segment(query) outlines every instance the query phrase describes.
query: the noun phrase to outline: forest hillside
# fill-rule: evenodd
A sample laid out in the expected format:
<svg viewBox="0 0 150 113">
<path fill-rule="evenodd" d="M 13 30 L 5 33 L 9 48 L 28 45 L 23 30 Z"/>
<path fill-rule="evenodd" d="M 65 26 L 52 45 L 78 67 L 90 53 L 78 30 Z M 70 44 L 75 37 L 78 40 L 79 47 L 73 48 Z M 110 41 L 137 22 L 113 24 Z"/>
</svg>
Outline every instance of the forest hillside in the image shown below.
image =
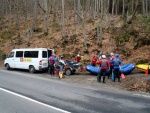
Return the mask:
<svg viewBox="0 0 150 113">
<path fill-rule="evenodd" d="M 93 55 L 97 55 L 101 52 L 104 52 L 108 57 L 111 52 L 120 53 L 120 56 L 124 63 L 132 62 L 133 63 L 147 63 L 150 55 L 150 0 L 1 0 L 0 3 L 0 55 L 2 60 L 13 48 L 31 48 L 40 47 L 51 48 L 55 49 L 56 55 L 63 55 L 67 59 L 73 60 L 76 55 L 80 54 L 84 56 L 87 63 L 89 63 Z"/>
</svg>

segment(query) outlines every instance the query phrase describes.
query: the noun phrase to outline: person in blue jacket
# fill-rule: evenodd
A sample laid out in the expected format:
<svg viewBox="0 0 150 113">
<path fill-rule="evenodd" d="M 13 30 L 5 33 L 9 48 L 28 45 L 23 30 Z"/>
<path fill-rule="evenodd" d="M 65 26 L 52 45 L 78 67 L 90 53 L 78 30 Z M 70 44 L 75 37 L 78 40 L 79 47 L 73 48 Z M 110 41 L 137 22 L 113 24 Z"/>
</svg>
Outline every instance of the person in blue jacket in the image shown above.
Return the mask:
<svg viewBox="0 0 150 113">
<path fill-rule="evenodd" d="M 118 82 L 120 82 L 120 73 L 121 75 L 120 70 L 120 66 L 122 63 L 120 59 L 119 58 L 119 54 L 117 54 L 116 53 L 115 58 L 112 62 L 113 63 L 113 67 L 114 71 L 113 69 L 114 77 L 113 83 L 114 81 L 115 83 L 116 76 L 118 78 Z"/>
<path fill-rule="evenodd" d="M 52 54 L 49 58 L 50 71 L 50 75 L 53 76 L 51 75 L 55 75 L 55 70 L 54 66 L 56 61 L 57 61 L 57 57 L 56 59 L 55 54 Z"/>
</svg>

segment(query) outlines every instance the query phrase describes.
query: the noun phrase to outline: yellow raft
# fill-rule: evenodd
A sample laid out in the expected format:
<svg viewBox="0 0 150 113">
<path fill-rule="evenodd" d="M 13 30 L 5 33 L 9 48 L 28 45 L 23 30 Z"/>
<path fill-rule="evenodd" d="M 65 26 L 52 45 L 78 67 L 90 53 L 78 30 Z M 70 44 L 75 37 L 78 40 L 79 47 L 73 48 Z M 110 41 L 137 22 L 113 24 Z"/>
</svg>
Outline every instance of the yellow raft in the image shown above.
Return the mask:
<svg viewBox="0 0 150 113">
<path fill-rule="evenodd" d="M 139 64 L 135 66 L 137 67 L 136 68 L 140 71 L 144 72 L 148 69 L 150 69 L 150 65 L 146 64 Z"/>
</svg>

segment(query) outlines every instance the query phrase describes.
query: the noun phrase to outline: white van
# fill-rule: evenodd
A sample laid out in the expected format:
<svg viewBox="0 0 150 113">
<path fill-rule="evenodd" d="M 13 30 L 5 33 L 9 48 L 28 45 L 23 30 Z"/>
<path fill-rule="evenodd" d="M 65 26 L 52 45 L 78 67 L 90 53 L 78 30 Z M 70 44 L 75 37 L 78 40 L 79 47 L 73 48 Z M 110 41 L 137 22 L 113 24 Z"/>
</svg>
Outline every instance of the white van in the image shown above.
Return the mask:
<svg viewBox="0 0 150 113">
<path fill-rule="evenodd" d="M 13 49 L 6 59 L 5 58 L 4 64 L 7 70 L 10 70 L 12 68 L 25 69 L 29 69 L 30 74 L 31 73 L 35 73 L 33 72 L 38 71 L 48 69 L 48 57 L 52 55 L 50 54 L 54 54 L 54 49 L 40 48 L 25 48 L 21 49 Z"/>
</svg>

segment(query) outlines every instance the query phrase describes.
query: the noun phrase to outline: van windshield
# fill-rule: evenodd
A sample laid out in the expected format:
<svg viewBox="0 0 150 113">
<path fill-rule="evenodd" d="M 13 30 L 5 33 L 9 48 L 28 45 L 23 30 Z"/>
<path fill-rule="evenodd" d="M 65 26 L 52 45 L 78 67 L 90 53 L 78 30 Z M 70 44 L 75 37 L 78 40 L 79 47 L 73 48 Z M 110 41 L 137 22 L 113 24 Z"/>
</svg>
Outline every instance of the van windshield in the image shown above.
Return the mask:
<svg viewBox="0 0 150 113">
<path fill-rule="evenodd" d="M 8 56 L 8 58 L 14 57 L 14 52 L 12 51 Z"/>
</svg>

